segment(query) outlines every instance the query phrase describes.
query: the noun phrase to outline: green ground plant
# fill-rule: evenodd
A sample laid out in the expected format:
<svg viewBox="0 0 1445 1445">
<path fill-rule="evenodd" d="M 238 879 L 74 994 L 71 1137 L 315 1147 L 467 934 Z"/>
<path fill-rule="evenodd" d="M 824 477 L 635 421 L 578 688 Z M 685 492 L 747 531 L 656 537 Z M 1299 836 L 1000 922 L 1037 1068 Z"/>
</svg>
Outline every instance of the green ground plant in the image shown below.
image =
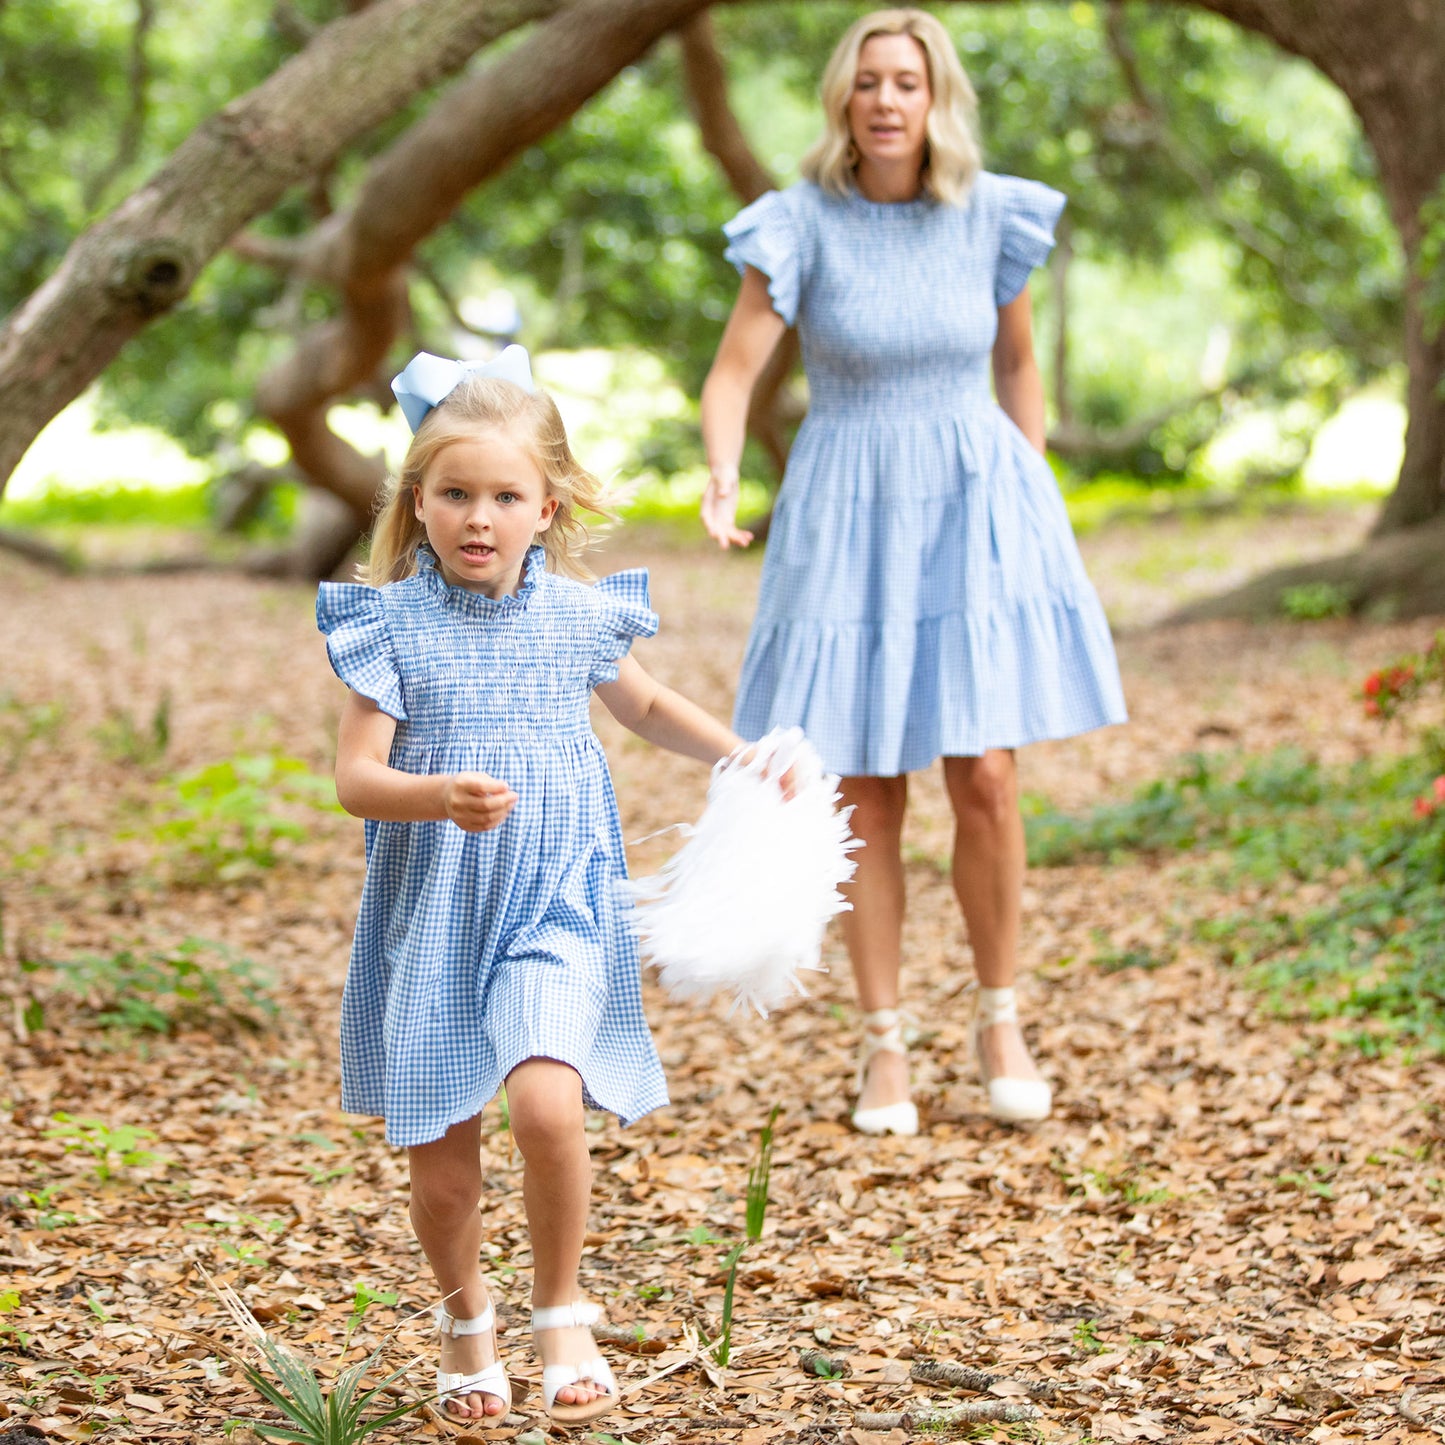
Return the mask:
<svg viewBox="0 0 1445 1445">
<path fill-rule="evenodd" d="M 211 1282 L 220 1299 L 259 1357 L 259 1365 L 225 1345 L 207 1341 L 240 1366 L 250 1386 L 280 1414 L 285 1424 L 249 1418 L 227 1421 L 228 1434 L 244 1426 L 263 1438 L 303 1445 L 355 1445 L 413 1412 L 421 1401 L 412 1398 L 386 1409 L 377 1409 L 417 1360 L 384 1373 L 385 1340 L 365 1358 L 336 1373 L 327 1385 L 319 1368 L 285 1344 L 269 1337 L 238 1295 L 227 1286 Z M 369 1304 L 380 1297 L 369 1294 L 367 1301 L 353 1307 L 353 1322 L 346 1333 L 348 1347 L 354 1327 Z"/>
<path fill-rule="evenodd" d="M 31 1336 L 16 1325 L 10 1317 L 21 1308 L 21 1296 L 19 1291 L 13 1288 L 0 1289 L 0 1340 L 7 1341 L 12 1345 L 21 1349 L 28 1347 Z"/>
<path fill-rule="evenodd" d="M 172 697 L 169 689 L 164 689 L 148 719 L 142 722 L 129 707 L 114 704 L 95 734 L 106 754 L 115 761 L 145 767 L 159 762 L 168 750 L 171 738 L 171 717 Z"/>
<path fill-rule="evenodd" d="M 99 1027 L 131 1032 L 171 1034 L 184 1027 L 234 1025 L 257 1029 L 279 1012 L 269 991 L 275 981 L 252 961 L 219 943 L 189 937 L 168 950 L 123 950 L 111 955 L 88 954 L 52 962 L 23 962 L 21 968 L 31 975 L 43 971 L 49 974 L 55 994 L 78 998 Z M 44 1025 L 44 1000 L 32 997 L 26 1025 L 34 1030 Z"/>
<path fill-rule="evenodd" d="M 1253 883 L 1262 895 L 1246 909 L 1216 917 L 1201 912 L 1187 924 L 1227 962 L 1245 969 L 1281 1013 L 1349 1021 L 1342 1036 L 1366 1054 L 1401 1048 L 1445 1056 L 1445 731 L 1430 725 L 1410 753 L 1331 768 L 1293 749 L 1262 756 L 1194 754 L 1174 776 L 1152 782 L 1128 799 L 1074 818 L 1036 806 L 1026 822 L 1031 862 L 1048 867 L 1086 859 L 1110 861 L 1137 856 L 1194 855 L 1208 888 L 1223 891 Z M 1361 693 L 1368 712 L 1391 721 L 1445 689 L 1444 636 L 1423 655 L 1399 661 L 1367 678 Z"/>
<path fill-rule="evenodd" d="M 27 703 L 10 694 L 0 695 L 0 773 L 13 772 L 33 743 L 56 740 L 64 719 L 64 706 L 57 702 Z"/>
<path fill-rule="evenodd" d="M 761 1239 L 766 1217 L 775 1122 L 782 1106 L 775 1104 L 759 1136 L 758 1152 L 749 1170 L 746 1193 L 744 1238 L 736 1243 L 723 1261 L 726 1276 L 721 1323 L 718 1335 L 706 1346 L 720 1368 L 726 1368 L 730 1360 L 736 1279 L 741 1259 L 748 1245 Z"/>
<path fill-rule="evenodd" d="M 89 1171 L 102 1185 L 132 1170 L 143 1170 L 167 1162 L 165 1157 L 142 1146 L 156 1137 L 153 1131 L 132 1125 L 113 1126 L 98 1118 L 77 1118 L 65 1112 L 56 1112 L 51 1126 L 45 1130 L 45 1137 L 62 1141 L 66 1153 L 81 1153 L 91 1160 Z"/>
<path fill-rule="evenodd" d="M 332 779 L 315 773 L 303 761 L 282 755 L 243 755 L 220 761 L 170 780 L 171 814 L 148 830 L 151 837 L 166 848 L 182 877 L 198 883 L 235 881 L 276 865 L 283 842 L 304 839 L 307 829 L 301 818 L 307 813 L 338 811 Z"/>
</svg>

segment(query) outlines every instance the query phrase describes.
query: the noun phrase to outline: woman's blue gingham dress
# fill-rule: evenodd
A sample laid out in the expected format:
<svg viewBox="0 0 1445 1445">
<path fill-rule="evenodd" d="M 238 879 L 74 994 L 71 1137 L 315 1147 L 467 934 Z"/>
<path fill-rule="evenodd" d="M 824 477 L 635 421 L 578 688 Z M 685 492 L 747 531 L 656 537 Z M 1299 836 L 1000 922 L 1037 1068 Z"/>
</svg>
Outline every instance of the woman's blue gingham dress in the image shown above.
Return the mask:
<svg viewBox="0 0 1445 1445">
<path fill-rule="evenodd" d="M 726 225 L 729 260 L 765 273 L 775 312 L 799 331 L 810 392 L 809 411 L 792 449 L 768 540 L 758 610 L 745 657 L 735 713 L 736 731 L 754 739 L 776 726 L 801 725 L 831 770 L 846 775 L 898 775 L 951 755 L 974 755 L 1126 721 L 1126 712 L 1108 623 L 1082 565 L 1054 475 L 990 396 L 990 363 L 999 307 L 1016 297 L 1051 247 L 1064 196 L 1036 182 L 983 173 L 964 207 L 831 197 L 809 182 L 763 196 Z"/>
<path fill-rule="evenodd" d="M 496 600 L 447 584 L 424 548 L 415 576 L 381 588 L 322 583 L 316 609 L 333 667 L 342 680 L 398 721 L 390 765 L 415 774 L 481 771 L 509 783 L 520 801 L 498 829 L 468 834 L 451 822 L 366 822 L 366 877 L 342 1005 L 341 1046 L 343 1108 L 385 1118 L 388 1141 L 403 1146 L 430 1142 L 483 1109 L 515 1065 L 535 1056 L 566 1062 L 580 1074 L 587 1103 L 631 1120 L 667 1102 L 665 1080 L 642 1009 L 638 948 L 616 894 L 627 867 L 608 765 L 588 719 L 591 689 L 614 679 L 632 640 L 656 632 L 645 570 L 624 571 L 590 586 L 547 572 L 541 547 L 532 548 L 518 594 Z"/>
</svg>

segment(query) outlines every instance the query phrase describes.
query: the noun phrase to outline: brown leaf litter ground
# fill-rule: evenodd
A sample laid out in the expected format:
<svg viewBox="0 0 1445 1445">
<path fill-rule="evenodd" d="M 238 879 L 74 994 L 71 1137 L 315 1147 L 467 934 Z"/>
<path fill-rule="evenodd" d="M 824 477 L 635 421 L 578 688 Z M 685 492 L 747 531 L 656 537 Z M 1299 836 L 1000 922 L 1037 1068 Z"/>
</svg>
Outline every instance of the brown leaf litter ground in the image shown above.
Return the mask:
<svg viewBox="0 0 1445 1445">
<path fill-rule="evenodd" d="M 766 1021 L 648 999 L 674 1103 L 626 1132 L 601 1117 L 590 1126 L 597 1185 L 583 1279 L 624 1341 L 646 1335 L 651 1354 L 611 1345 L 625 1397 L 596 1438 L 635 1441 L 904 1441 L 928 1405 L 987 1400 L 1035 1405 L 1032 1423 L 975 1425 L 972 1439 L 1421 1442 L 1445 1437 L 1445 1269 L 1441 1066 L 1369 1060 L 1332 1042 L 1329 1027 L 1276 1018 L 1180 924 L 1196 874 L 1160 863 L 1040 869 L 1028 881 L 1022 993 L 1028 1027 L 1059 1103 L 1043 1126 L 1011 1130 L 988 1121 L 966 1039 L 972 971 L 940 867 L 949 843 L 938 779 L 920 777 L 910 824 L 907 992 L 923 1033 L 914 1057 L 923 1135 L 879 1142 L 848 1131 L 855 1029 L 847 968 L 835 938 L 811 994 Z M 359 823 L 305 809 L 306 837 L 280 843 L 277 863 L 203 885 L 164 820 L 175 808 L 165 778 L 219 759 L 279 752 L 329 772 L 341 695 L 313 626 L 311 588 L 221 576 L 58 579 L 0 557 L 7 648 L 0 679 L 0 885 L 3 889 L 4 1102 L 10 1140 L 0 1172 L 0 1440 L 219 1441 L 225 1420 L 259 1408 L 236 1368 L 187 1331 L 241 1345 L 199 1269 L 233 1285 L 274 1333 L 337 1368 L 358 1284 L 398 1301 L 372 1304 L 350 1344 L 354 1360 L 430 1299 L 427 1275 L 406 1223 L 405 1165 L 375 1124 L 337 1109 L 335 1017 L 362 869 Z M 1024 787 L 1067 809 L 1122 796 L 1200 746 L 1263 751 L 1285 742 L 1340 760 L 1390 745 L 1351 701 L 1363 672 L 1426 635 L 1420 625 L 1344 622 L 1154 626 L 1170 603 L 1265 563 L 1349 544 L 1361 512 L 1111 527 L 1084 544 L 1119 635 L 1132 723 L 1023 755 Z M 756 590 L 757 561 L 624 534 L 599 558 L 602 569 L 648 562 L 664 630 L 638 653 L 654 673 L 725 714 Z M 92 998 L 62 996 L 56 963 L 167 954 L 189 938 L 267 972 L 281 1011 L 257 1030 L 210 1015 L 164 1036 L 99 1025 Z M 495 1104 L 485 1134 L 489 1266 L 514 1374 L 535 1377 L 525 1326 L 529 1267 L 516 1157 Z M 704 770 L 647 748 L 602 719 L 630 839 L 697 815 Z M 689 1356 L 689 1331 L 717 1331 L 726 1251 L 743 1233 L 743 1194 L 760 1127 L 780 1104 L 766 1233 L 742 1258 L 730 1367 L 719 1386 Z M 434 1345 L 416 1321 L 388 1347 L 424 1392 Z M 979 1394 L 913 1378 L 929 1360 L 989 1371 Z M 1153 969 L 1101 970 L 1093 957 L 1146 946 L 1171 962 Z M 494 1440 L 545 1430 L 535 1387 Z M 382 1439 L 464 1438 L 424 1411 Z M 87 1148 L 52 1134 L 59 1114 L 95 1121 Z M 653 872 L 670 846 L 664 837 L 635 848 L 634 870 Z"/>
</svg>

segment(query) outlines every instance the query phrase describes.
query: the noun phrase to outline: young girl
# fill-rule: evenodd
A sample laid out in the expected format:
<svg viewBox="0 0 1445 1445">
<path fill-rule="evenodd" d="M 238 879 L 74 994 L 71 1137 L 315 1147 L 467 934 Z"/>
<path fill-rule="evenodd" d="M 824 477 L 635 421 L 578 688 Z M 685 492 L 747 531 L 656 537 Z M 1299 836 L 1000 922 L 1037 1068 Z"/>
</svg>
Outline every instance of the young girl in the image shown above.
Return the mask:
<svg viewBox="0 0 1445 1445">
<path fill-rule="evenodd" d="M 415 435 L 377 523 L 363 585 L 322 584 L 316 609 L 333 667 L 351 689 L 341 719 L 336 776 L 342 806 L 366 820 L 367 873 L 342 1008 L 343 1107 L 385 1118 L 388 1141 L 409 1149 L 412 1223 L 441 1294 L 439 1391 L 452 1418 L 495 1425 L 511 1406 L 492 1307 L 480 1269 L 480 1113 L 505 1083 L 513 1135 L 524 1160 L 523 1196 L 535 1261 L 532 1325 L 548 1415 L 566 1423 L 591 1419 L 616 1403 L 617 1387 L 589 1332 L 600 1312 L 577 1297 L 591 1180 L 583 1110 L 610 1109 L 626 1123 L 667 1102 L 664 1079 L 641 1006 L 638 951 L 616 899 L 626 863 L 610 776 L 587 710 L 593 690 L 619 722 L 650 742 L 712 764 L 741 745 L 735 734 L 646 673 L 627 653 L 632 640 L 656 632 L 645 570 L 624 571 L 589 586 L 552 568 L 573 570 L 586 536 L 576 514 L 602 506 L 600 484 L 575 461 L 554 402 L 532 385 L 525 351 L 515 346 L 482 368 L 420 354 L 393 384 Z"/>
</svg>

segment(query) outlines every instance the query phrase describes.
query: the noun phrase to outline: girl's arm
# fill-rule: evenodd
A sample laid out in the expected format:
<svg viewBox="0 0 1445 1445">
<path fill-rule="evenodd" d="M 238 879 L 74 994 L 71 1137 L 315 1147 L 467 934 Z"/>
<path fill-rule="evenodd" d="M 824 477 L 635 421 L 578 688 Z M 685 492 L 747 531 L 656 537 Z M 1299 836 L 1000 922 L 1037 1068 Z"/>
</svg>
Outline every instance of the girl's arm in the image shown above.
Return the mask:
<svg viewBox="0 0 1445 1445">
<path fill-rule="evenodd" d="M 704 527 L 725 551 L 729 545 L 746 546 L 753 536 L 736 526 L 739 468 L 746 432 L 747 415 L 753 387 L 787 326 L 772 308 L 766 275 L 750 266 L 745 269 L 740 291 L 701 394 L 701 427 L 711 475 L 700 507 Z"/>
<path fill-rule="evenodd" d="M 744 745 L 739 737 L 701 708 L 672 689 L 657 683 L 630 654 L 620 661 L 617 681 L 600 685 L 594 691 L 613 716 L 626 728 L 655 745 L 711 765 Z"/>
<path fill-rule="evenodd" d="M 1045 415 L 1043 385 L 1033 346 L 1031 298 L 1026 286 L 1016 298 L 999 309 L 997 335 L 992 354 L 995 388 L 999 405 L 1041 455 L 1045 450 Z"/>
<path fill-rule="evenodd" d="M 408 822 L 450 820 L 469 833 L 489 830 L 501 824 L 517 801 L 517 795 L 504 783 L 480 773 L 419 775 L 392 768 L 388 760 L 397 722 L 371 700 L 353 691 L 348 694 L 341 718 L 335 774 L 338 798 L 346 812 L 371 820 Z"/>
</svg>

